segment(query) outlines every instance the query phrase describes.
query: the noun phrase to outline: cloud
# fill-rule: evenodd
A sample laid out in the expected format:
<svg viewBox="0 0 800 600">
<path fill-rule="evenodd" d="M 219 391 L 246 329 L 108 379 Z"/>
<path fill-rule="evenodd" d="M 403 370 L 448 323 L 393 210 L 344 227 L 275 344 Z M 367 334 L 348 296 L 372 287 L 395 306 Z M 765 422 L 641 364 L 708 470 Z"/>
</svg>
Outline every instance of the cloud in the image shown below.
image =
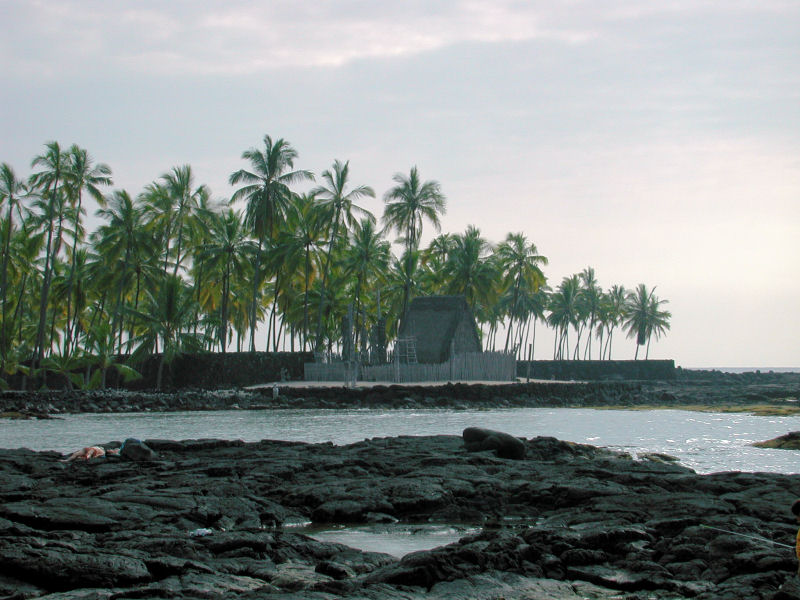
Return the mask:
<svg viewBox="0 0 800 600">
<path fill-rule="evenodd" d="M 493 2 L 471 0 L 430 2 L 418 1 L 390 4 L 353 0 L 341 2 L 299 2 L 287 0 L 255 4 L 243 1 L 221 2 L 80 2 L 69 0 L 27 2 L 16 0 L 6 2 L 6 35 L 0 37 L 0 54 L 17 73 L 44 76 L 66 75 L 88 64 L 109 69 L 114 65 L 137 71 L 165 73 L 214 74 L 250 74 L 280 68 L 340 66 L 358 59 L 395 57 L 421 53 L 464 42 L 490 43 L 542 39 L 568 44 L 585 42 L 595 36 L 592 30 L 551 21 L 551 12 L 535 4 L 508 1 Z"/>
</svg>

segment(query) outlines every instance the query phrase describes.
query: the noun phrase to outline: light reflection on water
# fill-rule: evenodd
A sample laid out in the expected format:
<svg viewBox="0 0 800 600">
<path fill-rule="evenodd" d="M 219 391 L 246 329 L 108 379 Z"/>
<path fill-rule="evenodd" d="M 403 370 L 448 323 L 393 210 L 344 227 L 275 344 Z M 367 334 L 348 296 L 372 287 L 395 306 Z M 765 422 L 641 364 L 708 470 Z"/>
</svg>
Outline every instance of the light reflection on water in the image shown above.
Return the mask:
<svg viewBox="0 0 800 600">
<path fill-rule="evenodd" d="M 399 558 L 409 553 L 447 545 L 469 535 L 474 535 L 480 531 L 480 527 L 470 526 L 431 524 L 398 524 L 387 525 L 310 526 L 297 529 L 298 533 L 302 533 L 322 542 L 339 543 L 365 551 L 386 553 Z"/>
<path fill-rule="evenodd" d="M 522 409 L 472 410 L 292 410 L 93 414 L 65 415 L 59 420 L 18 420 L 0 419 L 0 448 L 26 447 L 37 450 L 55 450 L 63 453 L 85 446 L 130 437 L 176 439 L 205 438 L 238 439 L 249 441 L 268 439 L 346 444 L 374 437 L 406 435 L 460 435 L 464 428 L 474 426 L 500 430 L 522 437 L 552 436 L 560 439 L 606 447 L 631 453 L 658 452 L 675 456 L 685 465 L 702 473 L 731 470 L 800 473 L 798 452 L 752 448 L 749 444 L 800 430 L 800 416 L 773 417 L 720 413 L 700 413 L 677 410 L 630 411 L 581 409 L 527 408 Z"/>
</svg>

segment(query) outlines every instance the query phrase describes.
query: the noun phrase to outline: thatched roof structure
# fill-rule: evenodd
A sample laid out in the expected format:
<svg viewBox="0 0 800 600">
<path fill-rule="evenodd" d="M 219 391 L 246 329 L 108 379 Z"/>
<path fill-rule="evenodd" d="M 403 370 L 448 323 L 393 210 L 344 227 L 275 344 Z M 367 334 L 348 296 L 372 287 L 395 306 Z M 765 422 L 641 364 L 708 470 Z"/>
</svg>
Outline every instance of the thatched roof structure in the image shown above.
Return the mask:
<svg viewBox="0 0 800 600">
<path fill-rule="evenodd" d="M 416 298 L 412 300 L 405 318 L 401 324 L 399 334 L 402 338 L 412 336 L 416 339 L 417 362 L 422 363 L 441 363 L 449 360 L 451 348 L 456 355 L 467 352 L 481 352 L 481 345 L 475 320 L 464 296 L 430 296 Z"/>
</svg>

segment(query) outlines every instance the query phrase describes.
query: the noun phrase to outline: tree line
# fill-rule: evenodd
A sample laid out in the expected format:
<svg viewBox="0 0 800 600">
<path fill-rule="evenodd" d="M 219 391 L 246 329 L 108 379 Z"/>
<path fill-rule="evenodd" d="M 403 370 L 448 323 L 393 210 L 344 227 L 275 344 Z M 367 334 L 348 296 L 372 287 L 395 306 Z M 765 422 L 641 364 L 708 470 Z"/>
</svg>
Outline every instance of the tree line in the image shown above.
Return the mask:
<svg viewBox="0 0 800 600">
<path fill-rule="evenodd" d="M 378 322 L 390 341 L 396 336 L 400 320 L 414 296 L 435 294 L 464 295 L 477 320 L 485 348 L 516 352 L 521 358 L 534 342 L 538 322 L 555 330 L 554 359 L 611 359 L 611 340 L 619 328 L 636 341 L 635 357 L 669 329 L 670 313 L 661 307 L 665 302 L 643 284 L 630 291 L 619 284 L 602 291 L 590 266 L 551 288 L 542 269 L 549 261 L 523 233 L 511 233 L 496 245 L 483 238 L 479 229 L 470 225 L 464 233 L 440 233 L 447 200 L 438 181 L 422 179 L 416 167 L 393 176 L 394 186 L 383 194 L 384 208 L 380 221 L 361 204 L 376 195 L 372 187 L 351 182 L 349 161 L 336 161 L 319 175 L 294 167 L 298 154 L 289 142 L 265 135 L 260 146 L 242 152 L 243 167 L 230 175 L 231 199 L 215 200 L 206 185 L 197 183 L 190 165 L 175 166 L 132 196 L 127 190 L 111 190 L 112 170 L 75 144 L 65 148 L 53 140 L 31 161 L 31 175 L 21 179 L 7 162 L 0 165 L 0 236 L 2 251 L 0 348 L 3 380 L 17 372 L 46 384 L 47 373 L 59 373 L 72 385 L 103 387 L 109 368 L 127 377 L 136 374 L 131 366 L 150 354 L 160 354 L 159 383 L 164 365 L 183 351 L 256 350 L 256 330 L 267 332 L 263 350 L 332 351 L 338 347 L 343 316 L 351 313 L 356 347 L 364 347 Z M 97 201 L 99 226 L 91 232 L 85 229 L 87 196 Z M 425 248 L 419 243 L 426 224 L 438 233 Z M 391 252 L 392 234 L 399 253 Z M 297 192 L 303 183 L 309 191 Z"/>
</svg>

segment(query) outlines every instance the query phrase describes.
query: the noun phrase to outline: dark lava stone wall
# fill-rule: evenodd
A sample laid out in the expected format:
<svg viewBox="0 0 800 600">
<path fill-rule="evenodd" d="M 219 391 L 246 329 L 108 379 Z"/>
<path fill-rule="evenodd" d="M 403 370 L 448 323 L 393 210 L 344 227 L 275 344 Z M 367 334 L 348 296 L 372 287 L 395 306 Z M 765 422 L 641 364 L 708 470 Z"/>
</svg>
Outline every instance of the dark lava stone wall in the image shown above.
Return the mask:
<svg viewBox="0 0 800 600">
<path fill-rule="evenodd" d="M 517 361 L 517 376 L 535 379 L 560 380 L 564 381 L 577 380 L 673 380 L 675 376 L 675 366 L 673 360 L 630 360 L 626 361 L 608 360 L 578 360 L 556 361 L 538 360 L 534 361 Z"/>
<path fill-rule="evenodd" d="M 169 365 L 165 366 L 162 384 L 163 388 L 185 388 L 189 387 L 207 389 L 228 388 L 238 386 L 245 386 L 286 379 L 298 380 L 303 378 L 303 363 L 313 360 L 313 353 L 287 352 L 270 353 L 264 352 L 242 352 L 240 353 L 214 353 L 186 354 L 176 359 Z M 154 355 L 137 368 L 144 378 L 120 387 L 139 390 L 155 388 L 159 357 Z M 109 374 L 109 386 L 117 386 L 118 382 Z"/>
</svg>

